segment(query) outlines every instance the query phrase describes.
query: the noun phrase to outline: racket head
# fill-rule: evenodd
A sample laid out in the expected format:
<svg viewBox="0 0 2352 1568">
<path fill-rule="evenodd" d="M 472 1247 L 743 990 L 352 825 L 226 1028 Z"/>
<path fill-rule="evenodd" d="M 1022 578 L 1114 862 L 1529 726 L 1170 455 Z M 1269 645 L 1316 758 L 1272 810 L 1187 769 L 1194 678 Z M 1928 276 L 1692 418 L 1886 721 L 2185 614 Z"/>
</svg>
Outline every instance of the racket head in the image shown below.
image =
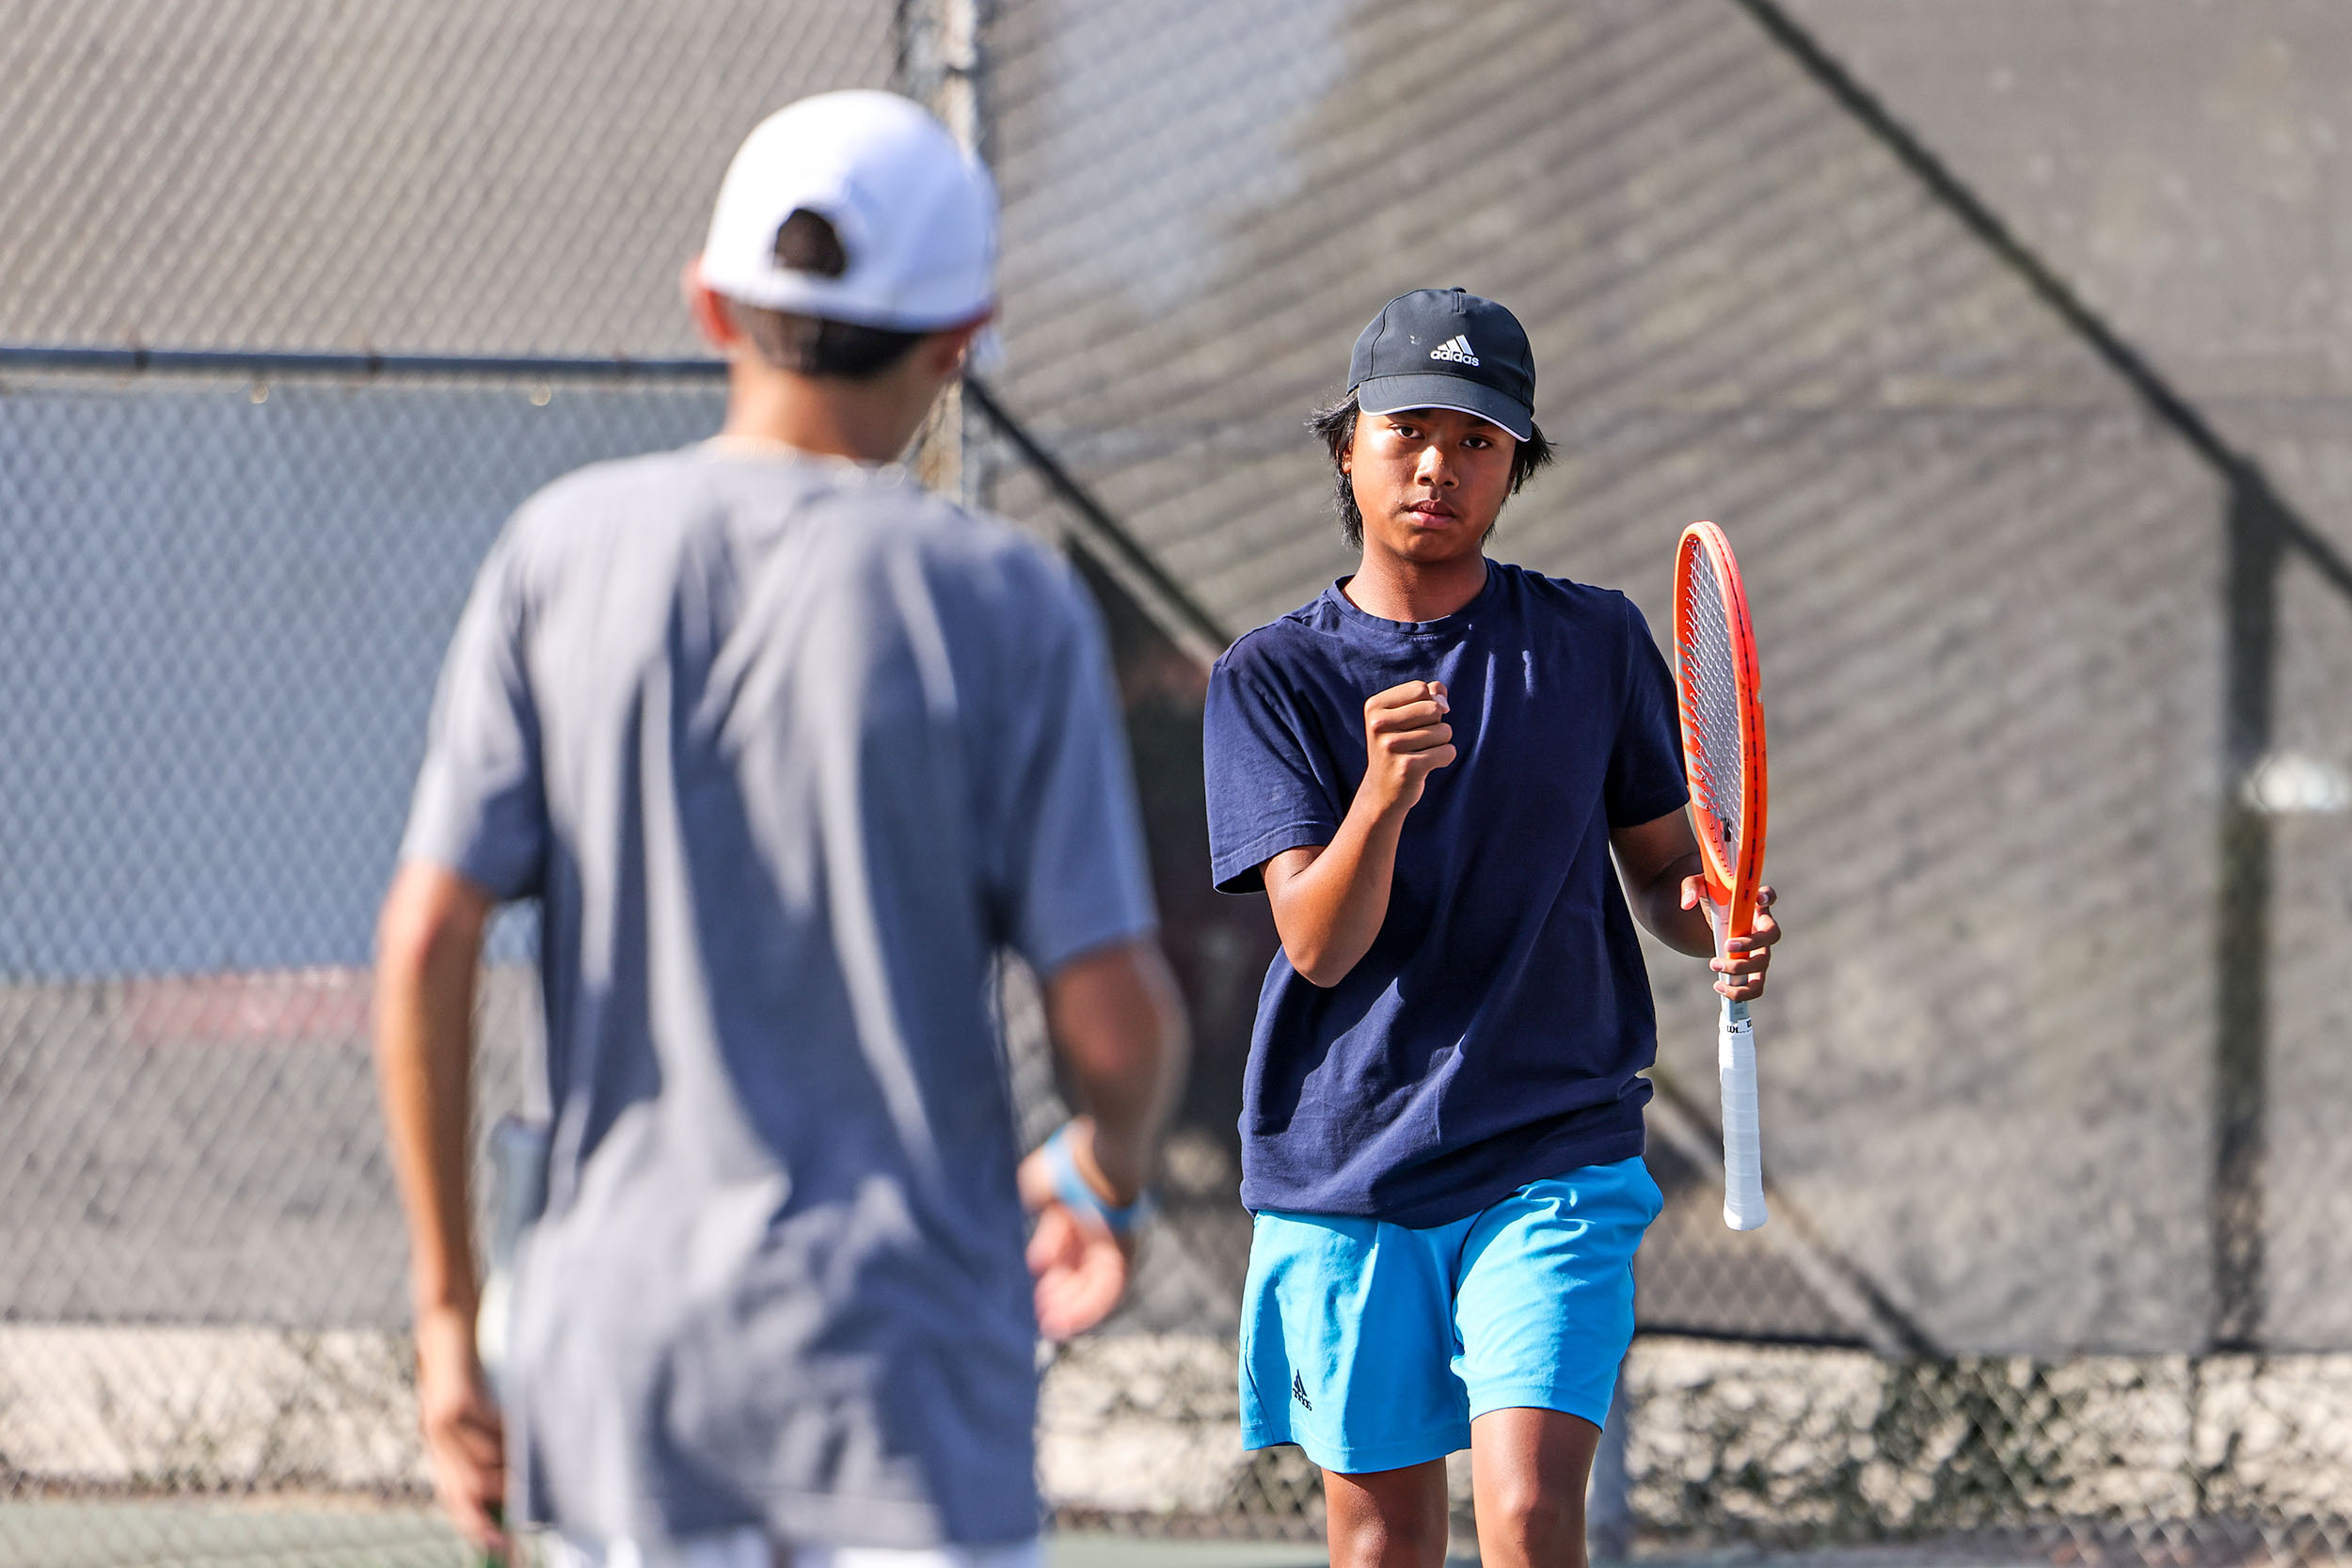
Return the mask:
<svg viewBox="0 0 2352 1568">
<path fill-rule="evenodd" d="M 1764 724 L 1755 642 L 1742 582 L 1728 540 L 1717 525 L 1700 520 L 1683 531 L 1676 556 L 1674 613 L 1675 670 L 1686 774 L 1709 898 L 1717 906 L 1723 936 L 1745 936 L 1753 929 L 1765 842 L 1768 798 Z"/>
</svg>

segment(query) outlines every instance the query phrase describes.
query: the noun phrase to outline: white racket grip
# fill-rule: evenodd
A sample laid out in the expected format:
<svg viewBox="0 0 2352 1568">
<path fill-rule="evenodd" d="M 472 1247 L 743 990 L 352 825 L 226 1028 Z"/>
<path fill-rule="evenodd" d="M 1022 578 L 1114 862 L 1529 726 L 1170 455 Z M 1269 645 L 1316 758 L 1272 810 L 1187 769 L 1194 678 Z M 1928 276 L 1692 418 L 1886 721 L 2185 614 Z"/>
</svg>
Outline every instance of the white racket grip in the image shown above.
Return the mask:
<svg viewBox="0 0 2352 1568">
<path fill-rule="evenodd" d="M 1748 1003 L 1724 999 L 1719 1028 L 1719 1068 L 1724 1165 L 1724 1224 L 1734 1230 L 1753 1230 L 1766 1224 L 1767 1212 L 1760 1168 L 1760 1140 L 1753 1028 Z"/>
</svg>

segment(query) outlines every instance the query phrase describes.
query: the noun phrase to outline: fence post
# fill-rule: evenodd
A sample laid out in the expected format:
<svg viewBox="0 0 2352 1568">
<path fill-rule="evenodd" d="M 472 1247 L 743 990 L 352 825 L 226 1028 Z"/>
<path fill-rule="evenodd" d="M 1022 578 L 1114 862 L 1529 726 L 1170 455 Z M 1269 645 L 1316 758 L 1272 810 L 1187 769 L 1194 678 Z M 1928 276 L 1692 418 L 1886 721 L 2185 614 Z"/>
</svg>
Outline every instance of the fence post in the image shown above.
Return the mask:
<svg viewBox="0 0 2352 1568">
<path fill-rule="evenodd" d="M 897 10 L 898 78 L 902 90 L 932 110 L 966 149 L 986 156 L 980 86 L 980 36 L 985 0 L 899 0 Z M 919 481 L 928 487 L 976 508 L 985 502 L 986 480 L 980 452 L 973 442 L 961 384 L 952 384 L 942 392 L 920 436 L 915 466 Z"/>
<path fill-rule="evenodd" d="M 2272 739 L 2279 584 L 2286 537 L 2279 503 L 2252 465 L 2241 465 L 2228 492 L 2223 699 L 2224 796 L 2220 805 L 2218 886 L 2215 913 L 2216 1022 L 2214 1063 L 2214 1162 L 2210 1206 L 2214 1298 L 2210 1343 L 2220 1351 L 2258 1349 L 2263 1336 L 2265 1308 L 2267 981 L 2271 890 L 2271 824 L 2248 787 Z"/>
</svg>

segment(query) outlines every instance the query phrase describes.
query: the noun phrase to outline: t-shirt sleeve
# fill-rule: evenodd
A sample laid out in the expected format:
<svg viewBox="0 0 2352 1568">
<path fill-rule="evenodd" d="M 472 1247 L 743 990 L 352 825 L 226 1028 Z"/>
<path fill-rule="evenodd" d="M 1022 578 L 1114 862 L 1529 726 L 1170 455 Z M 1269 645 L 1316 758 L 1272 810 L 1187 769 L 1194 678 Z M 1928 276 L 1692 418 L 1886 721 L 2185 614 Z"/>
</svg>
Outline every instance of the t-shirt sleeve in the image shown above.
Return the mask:
<svg viewBox="0 0 2352 1568">
<path fill-rule="evenodd" d="M 1007 694 L 1015 708 L 1007 728 L 1015 738 L 997 878 L 1005 939 L 1042 978 L 1088 952 L 1147 935 L 1157 927 L 1156 911 L 1136 800 L 1122 714 L 1112 685 L 1104 639 L 1093 608 L 1073 578 L 1063 570 L 1054 575 L 1038 620 L 1045 631 L 1034 680 Z"/>
<path fill-rule="evenodd" d="M 1263 865 L 1287 848 L 1327 845 L 1336 833 L 1342 809 L 1313 768 L 1295 709 L 1258 668 L 1248 667 L 1231 652 L 1212 671 L 1204 715 L 1204 769 L 1213 878 L 1217 890 L 1239 895 L 1263 890 Z"/>
<path fill-rule="evenodd" d="M 1629 653 L 1626 700 L 1605 778 L 1604 792 L 1608 821 L 1612 830 L 1638 825 L 1663 816 L 1687 803 L 1689 797 L 1682 759 L 1676 691 L 1673 676 L 1638 608 L 1625 599 Z"/>
<path fill-rule="evenodd" d="M 453 869 L 502 900 L 526 896 L 540 887 L 548 841 L 538 718 L 524 659 L 525 619 L 510 531 L 485 562 L 448 651 L 433 705 L 426 749 L 401 851 L 402 859 L 430 862 Z"/>
</svg>

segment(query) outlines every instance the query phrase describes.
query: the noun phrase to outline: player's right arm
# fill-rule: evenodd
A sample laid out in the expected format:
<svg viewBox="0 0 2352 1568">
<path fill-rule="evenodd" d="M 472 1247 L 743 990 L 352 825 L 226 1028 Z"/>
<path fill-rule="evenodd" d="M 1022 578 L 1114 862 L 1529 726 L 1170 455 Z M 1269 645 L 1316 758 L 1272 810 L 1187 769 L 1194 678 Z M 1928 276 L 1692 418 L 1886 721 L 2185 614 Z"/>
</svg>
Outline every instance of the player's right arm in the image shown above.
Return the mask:
<svg viewBox="0 0 2352 1568">
<path fill-rule="evenodd" d="M 1082 1179 L 1106 1205 L 1121 1210 L 1137 1203 L 1151 1180 L 1160 1142 L 1184 1081 L 1189 1053 L 1187 1024 L 1178 988 L 1156 941 L 1145 939 L 1105 947 L 1073 958 L 1044 979 L 1041 988 L 1049 1036 L 1082 1114 L 1071 1127 L 1071 1154 Z M 1132 1249 L 1125 1241 L 1086 1222 L 1059 1202 L 1050 1164 L 1041 1149 L 1025 1160 L 1018 1176 L 1025 1205 L 1040 1217 L 1029 1249 L 1041 1329 L 1050 1338 L 1063 1339 L 1096 1324 L 1116 1306 L 1127 1281 Z"/>
<path fill-rule="evenodd" d="M 1127 1281 L 1134 1247 L 1113 1212 L 1133 1210 L 1151 1180 L 1160 1141 L 1184 1075 L 1189 1042 L 1179 991 L 1156 940 L 1157 921 L 1120 710 L 1101 625 L 1074 573 L 1026 545 L 1008 563 L 1036 574 L 1006 646 L 1017 662 L 989 689 L 998 699 L 987 736 L 996 745 L 986 892 L 1005 939 L 1039 976 L 1049 1037 L 1079 1117 L 1019 1167 L 1019 1193 L 1037 1220 L 1028 1253 L 1040 1327 L 1057 1340 L 1091 1327 L 1114 1307 Z M 1061 1183 L 1071 1174 L 1092 1192 L 1088 1205 Z"/>
<path fill-rule="evenodd" d="M 1347 812 L 1328 844 L 1287 848 L 1264 863 L 1263 877 L 1284 951 L 1294 969 L 1311 983 L 1327 989 L 1339 983 L 1368 952 L 1386 918 L 1398 840 L 1406 816 L 1422 796 L 1429 773 L 1455 760 L 1445 688 L 1441 682 L 1413 681 L 1375 693 L 1364 705 L 1368 767 Z"/>
</svg>

